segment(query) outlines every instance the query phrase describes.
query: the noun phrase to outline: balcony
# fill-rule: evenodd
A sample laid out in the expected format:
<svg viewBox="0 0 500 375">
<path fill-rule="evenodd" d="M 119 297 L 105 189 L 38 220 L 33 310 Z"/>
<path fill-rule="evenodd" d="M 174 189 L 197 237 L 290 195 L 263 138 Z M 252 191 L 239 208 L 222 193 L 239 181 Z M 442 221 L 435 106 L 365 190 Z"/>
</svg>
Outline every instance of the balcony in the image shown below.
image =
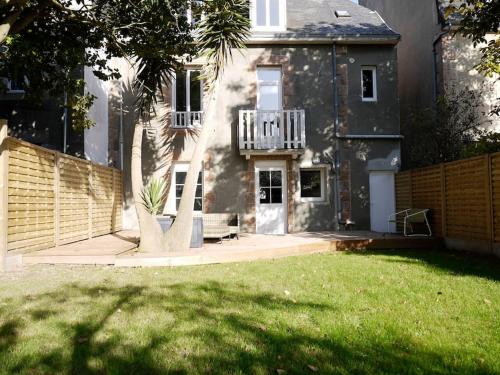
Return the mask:
<svg viewBox="0 0 500 375">
<path fill-rule="evenodd" d="M 248 159 L 250 155 L 269 154 L 290 154 L 296 156 L 303 153 L 306 144 L 305 129 L 305 110 L 241 110 L 239 113 L 239 147 L 241 155 L 245 155 Z"/>
<path fill-rule="evenodd" d="M 193 129 L 199 128 L 202 126 L 203 116 L 203 111 L 186 111 L 182 112 L 178 111 L 172 111 L 172 123 L 171 127 L 178 130 Z"/>
</svg>

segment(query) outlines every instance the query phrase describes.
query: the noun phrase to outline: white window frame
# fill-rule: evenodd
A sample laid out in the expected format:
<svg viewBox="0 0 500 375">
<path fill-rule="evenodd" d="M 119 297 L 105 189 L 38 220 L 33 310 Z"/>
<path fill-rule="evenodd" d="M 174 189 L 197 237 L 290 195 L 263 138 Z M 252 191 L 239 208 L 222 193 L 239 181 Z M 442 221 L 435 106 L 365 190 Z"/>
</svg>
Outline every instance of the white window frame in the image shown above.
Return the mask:
<svg viewBox="0 0 500 375">
<path fill-rule="evenodd" d="M 327 168 L 319 166 L 317 167 L 299 167 L 299 174 L 298 178 L 299 184 L 299 190 L 298 190 L 301 202 L 327 202 L 326 196 L 327 186 Z M 320 171 L 321 189 L 321 197 L 302 197 L 301 194 L 302 193 L 301 189 L 302 185 L 300 173 L 302 171 Z"/>
<path fill-rule="evenodd" d="M 181 162 L 172 164 L 171 173 L 171 181 L 167 203 L 167 214 L 177 214 L 176 203 L 176 172 L 186 172 L 187 174 L 190 164 L 189 162 Z M 200 171 L 202 178 L 202 208 L 203 210 L 204 190 L 204 178 L 203 167 Z M 203 211 L 195 211 L 194 212 L 200 213 Z"/>
<path fill-rule="evenodd" d="M 0 77 L 0 78 L 3 82 L 3 83 L 6 87 L 6 93 L 9 94 L 24 94 L 26 90 L 22 89 L 12 89 L 12 81 L 9 79 L 4 77 Z"/>
<path fill-rule="evenodd" d="M 362 66 L 361 69 L 361 97 L 363 102 L 375 102 L 378 100 L 377 97 L 377 67 L 375 66 Z M 363 94 L 363 72 L 365 71 L 370 71 L 372 72 L 373 84 L 373 97 L 364 97 Z"/>
<path fill-rule="evenodd" d="M 282 70 L 281 66 L 273 66 L 275 67 L 267 66 L 258 66 L 256 70 L 257 94 L 256 109 L 260 111 L 260 87 L 265 86 L 278 86 L 278 110 L 283 110 L 283 104 L 282 83 L 283 79 L 282 74 Z M 265 81 L 259 79 L 259 71 L 278 71 L 279 75 L 279 81 Z"/>
<path fill-rule="evenodd" d="M 279 26 L 270 26 L 270 0 L 265 0 L 266 4 L 266 26 L 257 26 L 257 0 L 251 0 L 250 7 L 250 14 L 252 29 L 255 31 L 286 31 L 286 0 L 279 0 L 279 12 L 280 10 L 279 19 Z"/>
<path fill-rule="evenodd" d="M 192 3 L 197 1 L 195 0 L 193 0 L 189 2 L 189 6 L 187 12 L 187 19 L 189 24 L 193 26 L 196 24 L 194 23 L 193 25 L 192 12 Z M 203 13 L 201 16 L 201 19 L 203 19 Z"/>
<path fill-rule="evenodd" d="M 197 68 L 185 68 L 186 76 L 186 83 L 185 81 L 186 89 L 186 112 L 191 112 L 190 93 L 191 95 L 190 82 L 191 72 L 195 71 L 196 72 L 201 72 L 201 69 Z M 177 78 L 177 74 L 175 74 L 172 80 L 171 97 L 171 104 L 173 112 L 177 112 L 176 106 L 177 98 L 176 86 Z M 200 82 L 200 111 L 203 112 L 203 92 L 204 82 L 203 78 Z"/>
</svg>

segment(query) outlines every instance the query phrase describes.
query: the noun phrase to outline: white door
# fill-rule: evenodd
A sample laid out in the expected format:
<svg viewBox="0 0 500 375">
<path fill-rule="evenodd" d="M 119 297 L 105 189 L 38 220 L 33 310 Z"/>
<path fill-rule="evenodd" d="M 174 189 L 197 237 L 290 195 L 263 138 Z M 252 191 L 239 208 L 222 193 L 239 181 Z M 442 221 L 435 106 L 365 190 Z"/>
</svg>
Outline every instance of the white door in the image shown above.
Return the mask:
<svg viewBox="0 0 500 375">
<path fill-rule="evenodd" d="M 256 232 L 259 234 L 285 234 L 287 225 L 287 196 L 286 163 L 283 161 L 257 161 L 256 165 Z"/>
<path fill-rule="evenodd" d="M 257 68 L 257 127 L 257 142 L 263 148 L 281 148 L 279 125 L 282 106 L 282 93 L 281 72 L 280 68 L 268 68 Z"/>
<path fill-rule="evenodd" d="M 394 172 L 370 172 L 369 178 L 370 190 L 370 208 L 371 230 L 375 232 L 388 232 L 395 232 L 396 230 L 394 222 L 388 227 L 388 217 L 395 212 L 395 191 Z"/>
</svg>

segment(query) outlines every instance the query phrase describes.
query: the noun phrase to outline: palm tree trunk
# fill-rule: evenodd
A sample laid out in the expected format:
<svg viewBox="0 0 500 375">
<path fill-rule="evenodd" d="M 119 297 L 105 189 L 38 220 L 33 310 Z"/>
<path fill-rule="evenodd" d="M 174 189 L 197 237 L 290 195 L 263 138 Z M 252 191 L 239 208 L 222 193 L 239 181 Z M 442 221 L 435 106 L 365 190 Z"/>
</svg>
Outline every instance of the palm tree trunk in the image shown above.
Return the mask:
<svg viewBox="0 0 500 375">
<path fill-rule="evenodd" d="M 201 132 L 200 133 L 191 159 L 184 186 L 176 219 L 170 229 L 165 235 L 165 240 L 168 251 L 187 251 L 190 246 L 191 235 L 193 223 L 193 207 L 196 194 L 197 182 L 200 171 L 209 139 L 215 134 L 216 123 L 215 118 L 217 100 L 216 99 L 217 90 L 219 85 L 219 80 L 216 80 L 209 91 L 205 107 L 207 109 Z"/>
<path fill-rule="evenodd" d="M 163 240 L 162 230 L 158 222 L 154 216 L 150 214 L 142 204 L 141 193 L 144 187 L 143 183 L 142 168 L 142 142 L 144 127 L 140 118 L 135 124 L 132 147 L 131 164 L 131 179 L 132 191 L 140 229 L 140 242 L 139 249 L 143 252 L 161 252 L 165 250 L 165 243 Z"/>
</svg>

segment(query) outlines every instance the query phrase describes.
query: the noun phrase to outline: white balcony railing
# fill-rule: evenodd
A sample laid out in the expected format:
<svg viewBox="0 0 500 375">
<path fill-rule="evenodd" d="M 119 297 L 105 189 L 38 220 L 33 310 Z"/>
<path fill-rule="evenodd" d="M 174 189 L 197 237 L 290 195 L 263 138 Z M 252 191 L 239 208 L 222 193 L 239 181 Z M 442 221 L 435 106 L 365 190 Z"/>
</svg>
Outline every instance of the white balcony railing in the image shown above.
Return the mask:
<svg viewBox="0 0 500 375">
<path fill-rule="evenodd" d="M 198 128 L 202 126 L 203 116 L 203 112 L 199 111 L 187 111 L 183 112 L 177 111 L 172 111 L 172 128 L 177 129 L 187 129 Z"/>
<path fill-rule="evenodd" d="M 240 150 L 300 150 L 305 148 L 305 110 L 279 110 L 275 111 L 263 110 L 241 110 L 239 113 L 239 146 Z"/>
</svg>

